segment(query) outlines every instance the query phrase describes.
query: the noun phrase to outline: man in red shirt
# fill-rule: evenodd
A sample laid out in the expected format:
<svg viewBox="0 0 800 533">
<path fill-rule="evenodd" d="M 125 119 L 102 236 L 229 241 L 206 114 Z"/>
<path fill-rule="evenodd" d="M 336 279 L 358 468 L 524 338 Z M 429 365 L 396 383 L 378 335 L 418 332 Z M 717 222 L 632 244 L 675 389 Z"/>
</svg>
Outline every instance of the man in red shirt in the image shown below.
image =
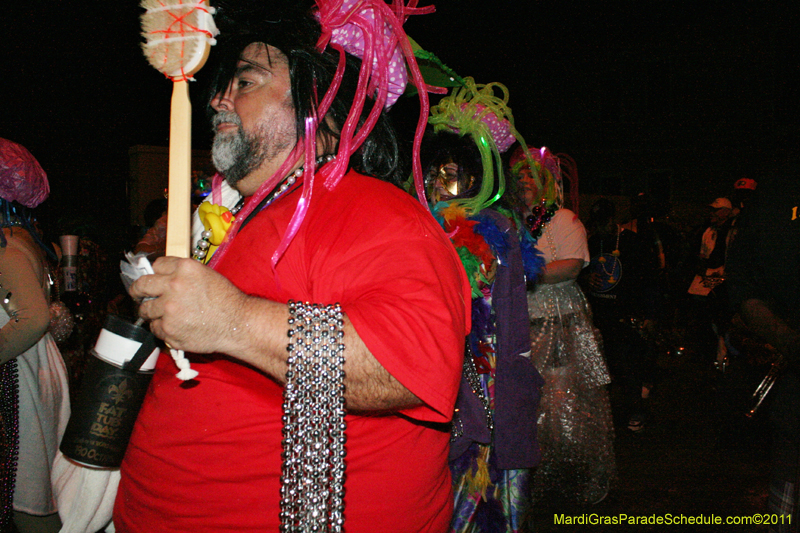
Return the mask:
<svg viewBox="0 0 800 533">
<path fill-rule="evenodd" d="M 375 62 L 372 82 L 358 84 L 360 63 L 347 53 L 347 66 L 339 62 L 338 45 L 319 50 L 320 35 L 330 35 L 330 21 L 340 15 L 342 33 L 352 33 L 351 20 L 378 20 L 372 27 L 395 28 L 379 21 L 395 14 L 378 9 L 383 0 L 345 3 L 337 14 L 322 0 L 312 12 L 308 2 L 259 2 L 262 13 L 235 14 L 238 33 L 225 33 L 225 18 L 218 18 L 222 59 L 213 98 L 215 136 L 213 154 L 217 168 L 244 199 L 228 237 L 207 267 L 195 260 L 164 257 L 154 263 L 155 275 L 141 277 L 130 290 L 133 297 L 146 298 L 139 312 L 170 348 L 185 350 L 199 376 L 187 386 L 176 379 L 173 360 L 162 354 L 126 454 L 114 512 L 116 531 L 256 531 L 299 530 L 314 521 L 327 531 L 365 532 L 445 531 L 452 509 L 447 458 L 450 420 L 458 388 L 465 336 L 469 329 L 470 288 L 449 239 L 422 205 L 390 182 L 399 182 L 398 146 L 383 111 L 371 129 L 361 129 L 371 111 L 371 97 L 363 109 L 350 105 L 367 86 L 381 108 L 397 67 Z M 327 110 L 325 96 L 337 77 L 337 68 L 343 79 Z M 365 41 L 380 47 L 392 42 L 382 33 Z M 379 49 L 372 56 L 389 57 Z"/>
</svg>

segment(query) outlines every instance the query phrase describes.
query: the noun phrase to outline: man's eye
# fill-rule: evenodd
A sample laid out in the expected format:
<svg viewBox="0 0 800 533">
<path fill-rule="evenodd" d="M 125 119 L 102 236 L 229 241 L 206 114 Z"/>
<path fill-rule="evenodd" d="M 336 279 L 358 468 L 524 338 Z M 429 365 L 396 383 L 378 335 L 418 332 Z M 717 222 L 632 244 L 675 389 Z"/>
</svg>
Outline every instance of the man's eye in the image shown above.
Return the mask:
<svg viewBox="0 0 800 533">
<path fill-rule="evenodd" d="M 238 79 L 236 83 L 238 89 L 246 88 L 252 85 L 252 84 L 253 83 L 248 80 L 242 79 Z"/>
</svg>

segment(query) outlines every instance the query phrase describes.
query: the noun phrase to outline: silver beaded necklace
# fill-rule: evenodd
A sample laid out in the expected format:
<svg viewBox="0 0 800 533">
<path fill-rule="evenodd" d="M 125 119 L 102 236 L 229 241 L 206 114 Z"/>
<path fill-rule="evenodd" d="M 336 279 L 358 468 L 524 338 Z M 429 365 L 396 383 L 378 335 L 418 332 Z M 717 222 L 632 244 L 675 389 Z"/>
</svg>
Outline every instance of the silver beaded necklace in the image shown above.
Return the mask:
<svg viewBox="0 0 800 533">
<path fill-rule="evenodd" d="M 343 336 L 344 315 L 339 303 L 326 306 L 289 300 L 288 304 L 290 313 L 288 334 L 289 338 L 286 380 L 283 407 L 283 455 L 280 505 L 281 533 L 342 533 L 344 524 L 345 434 L 344 362 L 345 358 Z"/>
<path fill-rule="evenodd" d="M 12 520 L 13 507 L 12 505 L 18 461 L 19 445 L 19 383 L 18 368 L 16 358 L 12 359 L 0 366 L 0 417 L 4 422 L 0 427 L 0 431 L 4 432 L 3 439 L 5 443 L 5 453 L 0 455 L 0 499 L 1 504 L 0 511 L 0 531 L 5 531 Z M 0 285 L 0 293 L 2 297 L 0 304 L 8 315 L 10 320 L 19 321 L 16 308 L 12 303 L 12 294 Z"/>
<path fill-rule="evenodd" d="M 551 354 L 554 347 L 554 343 L 555 339 L 553 333 L 557 317 L 560 321 L 560 310 L 556 309 L 555 297 L 549 291 L 542 295 L 542 299 L 544 315 L 540 328 L 535 339 L 532 339 L 532 346 L 541 347 L 546 335 L 547 337 L 547 345 L 544 349 L 544 353 Z M 557 249 L 551 231 L 550 225 L 548 220 L 539 239 L 544 238 L 547 243 L 550 253 L 552 262 L 558 260 Z"/>
</svg>

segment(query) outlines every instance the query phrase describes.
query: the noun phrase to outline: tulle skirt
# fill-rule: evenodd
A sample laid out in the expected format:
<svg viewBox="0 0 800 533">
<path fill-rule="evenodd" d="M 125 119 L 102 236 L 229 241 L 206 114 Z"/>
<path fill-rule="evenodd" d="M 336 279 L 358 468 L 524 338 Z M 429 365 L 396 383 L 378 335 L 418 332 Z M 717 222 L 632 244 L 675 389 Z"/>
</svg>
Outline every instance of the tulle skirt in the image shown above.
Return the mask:
<svg viewBox="0 0 800 533">
<path fill-rule="evenodd" d="M 542 392 L 538 422 L 538 437 L 542 453 L 542 461 L 533 474 L 532 495 L 534 502 L 543 500 L 582 504 L 597 502 L 605 496 L 615 475 L 615 459 L 613 449 L 613 425 L 607 387 L 611 379 L 602 353 L 601 337 L 593 325 L 590 311 L 584 295 L 574 282 L 564 284 L 538 286 L 537 291 L 528 293 L 529 312 L 531 317 L 532 362 L 545 380 Z"/>
</svg>

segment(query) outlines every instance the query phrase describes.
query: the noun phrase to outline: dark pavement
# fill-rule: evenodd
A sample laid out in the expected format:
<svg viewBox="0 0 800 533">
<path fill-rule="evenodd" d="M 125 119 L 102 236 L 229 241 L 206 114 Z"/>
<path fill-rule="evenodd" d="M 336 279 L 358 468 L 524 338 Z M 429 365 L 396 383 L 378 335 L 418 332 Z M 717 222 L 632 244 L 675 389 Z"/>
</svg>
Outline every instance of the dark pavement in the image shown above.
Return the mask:
<svg viewBox="0 0 800 533">
<path fill-rule="evenodd" d="M 553 504 L 541 505 L 533 512 L 534 531 L 538 533 L 577 531 L 639 532 L 656 531 L 684 532 L 699 531 L 759 532 L 768 530 L 764 525 L 725 525 L 726 518 L 748 516 L 766 512 L 769 459 L 769 440 L 766 425 L 767 405 L 761 408 L 754 419 L 747 419 L 743 414 L 752 407 L 750 397 L 770 366 L 763 360 L 754 361 L 743 355 L 734 359 L 725 374 L 713 368 L 713 358 L 687 348 L 683 353 L 662 352 L 657 359 L 661 377 L 651 396 L 651 416 L 645 428 L 634 434 L 626 428 L 617 428 L 615 444 L 618 477 L 607 497 L 598 504 L 578 507 Z M 566 516 L 606 517 L 635 516 L 651 519 L 674 517 L 672 525 L 576 525 L 558 524 L 556 520 L 562 513 Z M 722 517 L 722 525 L 691 525 L 685 522 L 701 515 Z M 612 388 L 612 405 L 616 401 Z"/>
</svg>

